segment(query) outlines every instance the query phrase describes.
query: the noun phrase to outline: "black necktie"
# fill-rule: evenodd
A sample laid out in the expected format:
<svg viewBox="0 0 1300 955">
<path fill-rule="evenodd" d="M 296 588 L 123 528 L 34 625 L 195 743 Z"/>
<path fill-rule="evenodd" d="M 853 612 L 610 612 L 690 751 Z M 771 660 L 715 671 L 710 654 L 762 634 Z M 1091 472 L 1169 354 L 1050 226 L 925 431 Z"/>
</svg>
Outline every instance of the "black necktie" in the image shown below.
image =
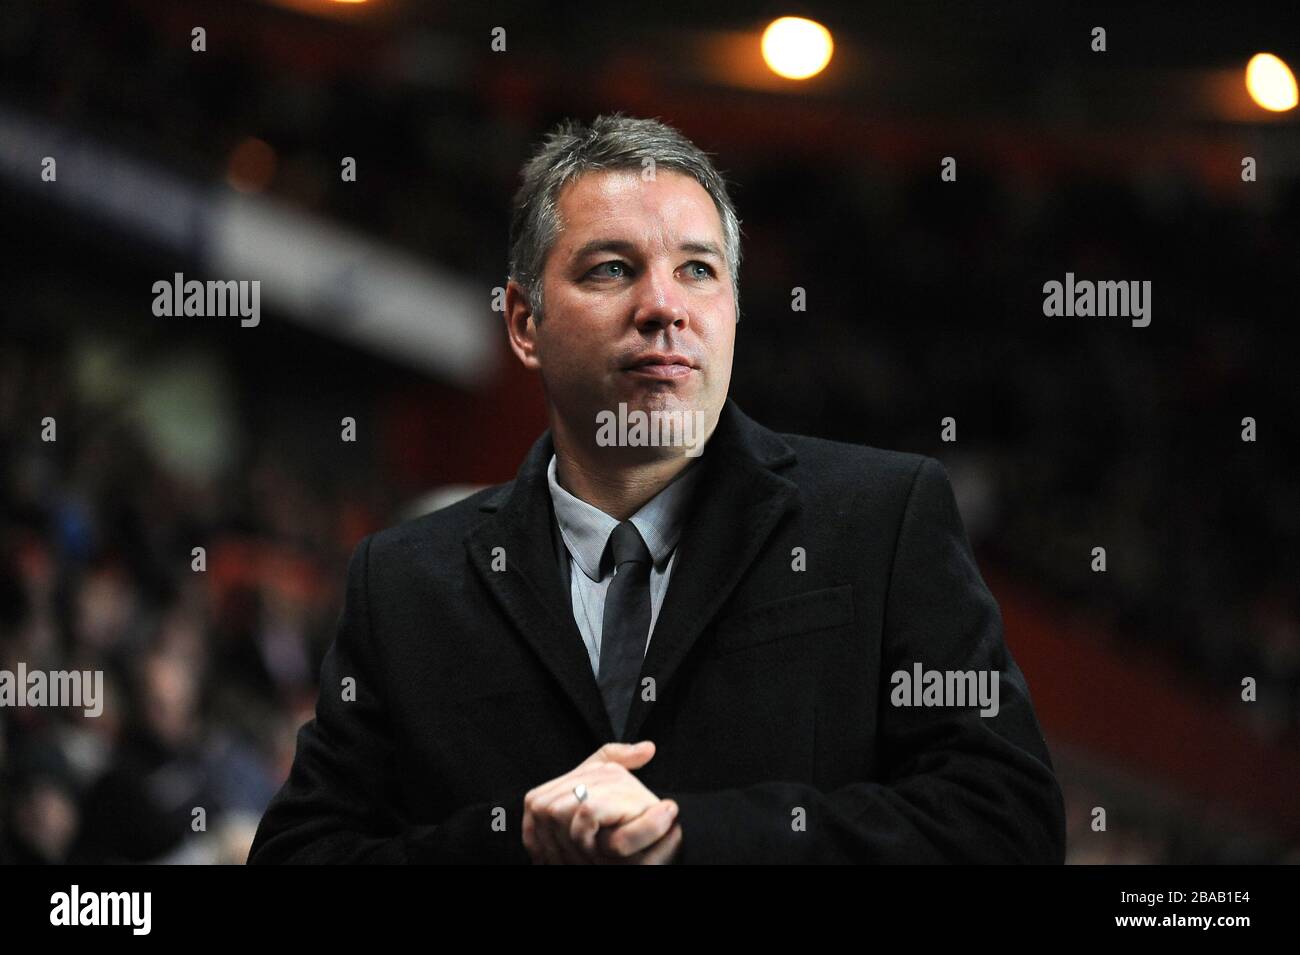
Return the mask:
<svg viewBox="0 0 1300 955">
<path fill-rule="evenodd" d="M 622 738 L 645 651 L 651 616 L 650 581 L 651 555 L 639 532 L 630 521 L 623 521 L 611 533 L 608 545 L 617 571 L 608 587 L 605 599 L 600 650 L 598 681 L 617 739 Z"/>
</svg>

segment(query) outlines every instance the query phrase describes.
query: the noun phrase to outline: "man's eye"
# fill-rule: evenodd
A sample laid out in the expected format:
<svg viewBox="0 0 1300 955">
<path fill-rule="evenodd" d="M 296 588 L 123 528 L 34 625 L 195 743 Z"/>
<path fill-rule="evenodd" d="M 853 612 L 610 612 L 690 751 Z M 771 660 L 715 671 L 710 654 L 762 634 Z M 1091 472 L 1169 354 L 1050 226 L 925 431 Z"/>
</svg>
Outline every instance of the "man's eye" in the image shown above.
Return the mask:
<svg viewBox="0 0 1300 955">
<path fill-rule="evenodd" d="M 600 264 L 591 270 L 590 275 L 598 277 L 625 277 L 627 268 L 626 263 L 611 260 Z M 607 269 L 614 270 L 609 272 L 603 270 Z"/>
<path fill-rule="evenodd" d="M 706 263 L 698 261 L 689 262 L 687 268 L 692 277 L 699 278 L 705 278 L 713 276 L 715 273 L 713 267 Z M 695 271 L 696 269 L 703 270 L 702 274 Z"/>
</svg>

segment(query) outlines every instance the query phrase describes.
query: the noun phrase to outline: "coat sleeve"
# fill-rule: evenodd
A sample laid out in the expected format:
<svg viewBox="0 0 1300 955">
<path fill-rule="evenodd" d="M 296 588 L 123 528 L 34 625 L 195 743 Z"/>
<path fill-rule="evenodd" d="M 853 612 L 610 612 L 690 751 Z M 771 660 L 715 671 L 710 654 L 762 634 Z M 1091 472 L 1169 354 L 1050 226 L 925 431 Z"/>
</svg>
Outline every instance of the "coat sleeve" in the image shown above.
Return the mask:
<svg viewBox="0 0 1300 955">
<path fill-rule="evenodd" d="M 385 687 L 380 655 L 371 631 L 367 581 L 371 537 L 360 542 L 350 559 L 345 600 L 334 641 L 323 659 L 315 718 L 300 728 L 290 776 L 271 802 L 260 823 L 248 859 L 249 864 L 302 863 L 401 863 L 408 862 L 529 863 L 521 840 L 524 791 L 504 793 L 499 798 L 460 808 L 436 824 L 411 824 L 402 814 L 396 773 L 394 727 L 383 695 Z M 343 679 L 355 678 L 355 700 L 344 700 Z M 505 828 L 492 826 L 498 807 L 505 809 Z"/>
<path fill-rule="evenodd" d="M 678 803 L 683 840 L 677 863 L 1063 863 L 1065 854 L 1064 802 L 1024 678 L 1004 643 L 999 606 L 980 576 L 943 464 L 926 456 L 916 472 L 901 523 L 886 597 L 881 672 L 877 776 L 824 792 L 808 784 L 774 781 L 718 791 L 657 793 Z M 911 670 L 917 661 L 926 670 L 993 670 L 999 674 L 998 714 L 981 717 L 979 707 L 900 707 L 891 703 L 891 673 Z M 794 830 L 794 807 L 806 810 L 806 831 Z"/>
</svg>

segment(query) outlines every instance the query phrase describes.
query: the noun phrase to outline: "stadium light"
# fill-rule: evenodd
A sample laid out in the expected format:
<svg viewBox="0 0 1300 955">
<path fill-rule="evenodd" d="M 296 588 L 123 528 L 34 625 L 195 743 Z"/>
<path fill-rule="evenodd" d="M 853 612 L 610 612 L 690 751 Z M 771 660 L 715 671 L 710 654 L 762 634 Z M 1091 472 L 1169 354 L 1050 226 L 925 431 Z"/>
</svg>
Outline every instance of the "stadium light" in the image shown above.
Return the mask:
<svg viewBox="0 0 1300 955">
<path fill-rule="evenodd" d="M 1245 81 L 1247 89 L 1254 101 L 1262 108 L 1276 112 L 1288 111 L 1297 105 L 1297 84 L 1294 74 L 1284 61 L 1271 53 L 1259 53 L 1252 57 L 1246 68 Z"/>
<path fill-rule="evenodd" d="M 829 30 L 815 21 L 798 17 L 781 17 L 770 24 L 763 33 L 761 44 L 763 58 L 769 68 L 779 76 L 789 79 L 807 79 L 820 73 L 830 61 L 833 51 L 833 41 Z"/>
</svg>

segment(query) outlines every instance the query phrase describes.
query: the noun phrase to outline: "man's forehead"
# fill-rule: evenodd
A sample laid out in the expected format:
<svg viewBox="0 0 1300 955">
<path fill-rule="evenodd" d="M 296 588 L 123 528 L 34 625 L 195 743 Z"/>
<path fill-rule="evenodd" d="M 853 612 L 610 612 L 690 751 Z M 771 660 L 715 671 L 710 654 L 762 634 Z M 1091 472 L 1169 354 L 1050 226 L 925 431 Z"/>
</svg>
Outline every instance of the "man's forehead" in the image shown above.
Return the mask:
<svg viewBox="0 0 1300 955">
<path fill-rule="evenodd" d="M 558 201 L 561 225 L 561 242 L 571 244 L 587 240 L 596 232 L 619 231 L 639 232 L 650 219 L 657 225 L 689 227 L 692 232 L 708 232 L 707 238 L 721 238 L 721 222 L 717 209 L 707 191 L 692 177 L 674 170 L 657 170 L 654 180 L 644 179 L 638 169 L 588 171 L 567 184 Z M 622 237 L 634 240 L 635 235 L 630 234 Z"/>
</svg>

